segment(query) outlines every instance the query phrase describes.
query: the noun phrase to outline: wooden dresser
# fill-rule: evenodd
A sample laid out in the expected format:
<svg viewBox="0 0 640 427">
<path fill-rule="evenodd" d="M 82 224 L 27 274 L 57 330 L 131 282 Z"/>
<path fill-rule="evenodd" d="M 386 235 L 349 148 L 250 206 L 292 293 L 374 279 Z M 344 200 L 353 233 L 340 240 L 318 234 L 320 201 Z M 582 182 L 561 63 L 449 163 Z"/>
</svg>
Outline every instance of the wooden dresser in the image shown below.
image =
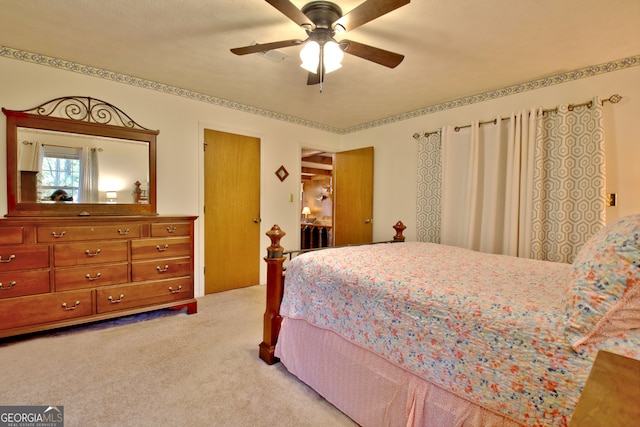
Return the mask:
<svg viewBox="0 0 640 427">
<path fill-rule="evenodd" d="M 196 216 L 133 216 L 111 217 L 90 217 L 0 218 L 0 337 L 4 337 L 123 316 L 163 308 L 176 308 L 187 307 L 187 314 L 197 313 L 197 303 L 194 297 L 194 223 Z"/>
</svg>

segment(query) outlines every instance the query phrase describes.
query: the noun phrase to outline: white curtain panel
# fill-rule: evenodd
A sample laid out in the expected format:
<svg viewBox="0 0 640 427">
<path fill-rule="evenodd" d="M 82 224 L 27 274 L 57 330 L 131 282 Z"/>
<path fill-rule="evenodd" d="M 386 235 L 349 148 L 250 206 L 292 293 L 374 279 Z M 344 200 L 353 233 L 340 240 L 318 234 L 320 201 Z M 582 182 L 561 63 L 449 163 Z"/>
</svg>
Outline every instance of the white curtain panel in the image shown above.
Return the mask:
<svg viewBox="0 0 640 427">
<path fill-rule="evenodd" d="M 532 222 L 532 258 L 561 262 L 573 262 L 578 251 L 585 241 L 605 225 L 606 200 L 605 173 L 605 141 L 603 123 L 602 105 L 599 99 L 595 98 L 589 107 L 577 107 L 573 109 L 568 105 L 559 105 L 556 113 L 546 113 L 538 123 L 537 144 L 539 148 L 536 153 L 534 178 Z"/>
<path fill-rule="evenodd" d="M 441 193 L 442 173 L 440 132 L 434 132 L 424 136 L 418 140 L 417 187 L 416 229 L 418 241 L 436 243 L 440 243 L 441 213 Z"/>
<path fill-rule="evenodd" d="M 18 168 L 22 171 L 30 171 L 39 172 L 41 167 L 43 154 L 42 145 L 40 142 L 32 141 L 22 141 L 18 146 Z"/>
<path fill-rule="evenodd" d="M 516 114 L 512 114 L 507 123 L 508 132 L 506 140 L 507 147 L 506 170 L 505 209 L 502 253 L 508 255 L 531 258 L 531 234 L 534 174 L 536 137 L 538 116 L 542 113 L 542 108 L 522 111 Z"/>
<path fill-rule="evenodd" d="M 80 192 L 81 196 L 80 203 L 95 203 L 99 201 L 98 184 L 98 149 L 85 147 L 82 150 L 81 173 L 81 185 Z"/>
<path fill-rule="evenodd" d="M 501 146 L 502 124 L 498 118 L 499 125 L 480 125 L 477 120 L 472 125 L 457 132 L 450 126 L 443 131 L 443 182 L 441 243 L 491 253 L 500 253 L 503 239 L 503 231 L 499 225 L 504 223 L 504 184 L 506 152 L 506 144 Z"/>
<path fill-rule="evenodd" d="M 533 179 L 534 150 L 537 110 L 519 112 L 505 118 L 497 117 L 493 124 L 480 124 L 477 120 L 469 127 L 457 131 L 449 126 L 443 132 L 443 182 L 441 243 L 485 252 L 525 257 L 530 257 L 530 231 Z"/>
</svg>

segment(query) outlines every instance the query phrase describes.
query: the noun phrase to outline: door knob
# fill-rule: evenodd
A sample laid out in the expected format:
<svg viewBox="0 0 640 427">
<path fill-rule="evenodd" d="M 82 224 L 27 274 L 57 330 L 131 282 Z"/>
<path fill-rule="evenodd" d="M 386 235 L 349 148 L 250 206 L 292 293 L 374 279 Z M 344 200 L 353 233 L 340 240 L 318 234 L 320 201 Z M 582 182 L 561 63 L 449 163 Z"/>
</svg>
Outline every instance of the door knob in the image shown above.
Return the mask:
<svg viewBox="0 0 640 427">
<path fill-rule="evenodd" d="M 261 218 L 253 218 L 253 222 L 255 223 L 259 223 L 261 222 Z"/>
<path fill-rule="evenodd" d="M 372 220 L 368 218 L 367 218 L 364 220 L 365 224 L 368 224 L 372 222 Z"/>
</svg>

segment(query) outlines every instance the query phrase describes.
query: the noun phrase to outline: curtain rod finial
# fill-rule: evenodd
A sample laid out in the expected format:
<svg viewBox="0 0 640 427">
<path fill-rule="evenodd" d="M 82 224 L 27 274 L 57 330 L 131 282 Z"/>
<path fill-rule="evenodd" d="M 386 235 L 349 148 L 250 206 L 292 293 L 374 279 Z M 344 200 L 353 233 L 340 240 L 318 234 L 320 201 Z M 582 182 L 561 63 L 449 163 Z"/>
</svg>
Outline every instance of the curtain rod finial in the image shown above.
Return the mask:
<svg viewBox="0 0 640 427">
<path fill-rule="evenodd" d="M 622 98 L 623 97 L 618 94 L 613 94 L 606 100 L 612 103 L 617 103 L 621 101 Z"/>
</svg>

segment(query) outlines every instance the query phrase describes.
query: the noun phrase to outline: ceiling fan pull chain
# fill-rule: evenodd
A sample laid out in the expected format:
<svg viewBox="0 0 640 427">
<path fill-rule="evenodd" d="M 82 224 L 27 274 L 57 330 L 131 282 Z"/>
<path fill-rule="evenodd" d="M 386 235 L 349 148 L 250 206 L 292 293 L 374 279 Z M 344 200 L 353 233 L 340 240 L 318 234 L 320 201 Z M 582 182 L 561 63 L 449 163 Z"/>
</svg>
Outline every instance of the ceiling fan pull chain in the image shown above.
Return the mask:
<svg viewBox="0 0 640 427">
<path fill-rule="evenodd" d="M 324 43 L 321 47 L 320 51 L 319 72 L 320 81 L 319 86 L 319 90 L 321 94 L 323 93 L 323 89 L 324 71 Z"/>
</svg>

